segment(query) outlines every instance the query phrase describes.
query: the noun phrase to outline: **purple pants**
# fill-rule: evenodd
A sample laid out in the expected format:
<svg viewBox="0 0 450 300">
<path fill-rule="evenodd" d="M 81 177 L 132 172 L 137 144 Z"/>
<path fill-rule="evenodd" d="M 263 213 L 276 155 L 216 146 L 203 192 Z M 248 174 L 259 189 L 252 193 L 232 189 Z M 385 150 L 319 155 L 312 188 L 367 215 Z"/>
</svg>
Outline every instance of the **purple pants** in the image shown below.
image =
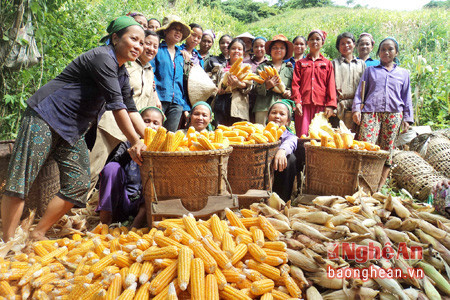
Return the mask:
<svg viewBox="0 0 450 300">
<path fill-rule="evenodd" d="M 99 177 L 99 203 L 96 212 L 101 211 L 108 211 L 112 212 L 112 222 L 122 222 L 128 220 L 129 216 L 136 217 L 140 204 L 142 203 L 142 199 L 132 202 L 129 200 L 126 188 L 126 175 L 124 169 L 116 162 L 110 162 L 102 170 Z"/>
</svg>

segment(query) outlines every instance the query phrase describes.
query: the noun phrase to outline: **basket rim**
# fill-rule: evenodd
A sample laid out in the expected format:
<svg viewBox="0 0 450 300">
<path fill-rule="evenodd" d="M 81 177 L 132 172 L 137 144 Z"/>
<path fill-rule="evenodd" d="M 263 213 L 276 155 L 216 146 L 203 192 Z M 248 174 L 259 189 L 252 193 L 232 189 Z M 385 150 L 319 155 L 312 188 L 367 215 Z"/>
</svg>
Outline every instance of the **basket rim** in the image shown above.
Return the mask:
<svg viewBox="0 0 450 300">
<path fill-rule="evenodd" d="M 162 157 L 184 157 L 184 156 L 188 157 L 192 156 L 219 155 L 223 155 L 231 153 L 233 149 L 230 145 L 229 147 L 222 149 L 209 150 L 195 151 L 179 151 L 175 152 L 159 151 L 143 151 L 141 155 L 143 156 Z"/>
<path fill-rule="evenodd" d="M 278 141 L 270 143 L 258 144 L 252 144 L 244 145 L 236 144 L 230 145 L 231 147 L 236 148 L 264 148 L 269 147 L 276 146 L 282 143 L 281 142 L 279 139 Z"/>
<path fill-rule="evenodd" d="M 379 157 L 387 157 L 389 156 L 389 152 L 384 150 L 372 151 L 363 150 L 345 149 L 341 149 L 333 148 L 318 146 L 313 146 L 309 143 L 304 144 L 306 148 L 317 148 L 322 151 L 333 152 L 342 152 L 347 153 L 353 155 L 374 156 Z"/>
</svg>

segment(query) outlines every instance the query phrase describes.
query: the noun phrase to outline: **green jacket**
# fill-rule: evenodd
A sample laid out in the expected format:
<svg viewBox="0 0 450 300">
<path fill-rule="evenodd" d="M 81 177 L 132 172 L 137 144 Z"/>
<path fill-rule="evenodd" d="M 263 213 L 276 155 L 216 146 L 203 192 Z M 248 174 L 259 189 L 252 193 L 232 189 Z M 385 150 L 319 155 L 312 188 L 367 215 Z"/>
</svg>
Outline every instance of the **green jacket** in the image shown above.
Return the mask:
<svg viewBox="0 0 450 300">
<path fill-rule="evenodd" d="M 257 96 L 256 101 L 254 108 L 254 112 L 263 111 L 268 111 L 271 105 L 276 101 L 283 98 L 281 94 L 275 93 L 274 91 L 266 89 L 265 83 L 259 84 L 255 82 L 255 88 Z M 283 62 L 279 73 L 281 80 L 285 85 L 287 90 L 291 90 L 291 86 L 293 77 L 293 68 L 287 66 L 285 62 Z M 258 71 L 263 70 L 265 66 L 273 66 L 272 61 L 268 61 L 263 63 L 259 65 L 257 69 Z"/>
</svg>

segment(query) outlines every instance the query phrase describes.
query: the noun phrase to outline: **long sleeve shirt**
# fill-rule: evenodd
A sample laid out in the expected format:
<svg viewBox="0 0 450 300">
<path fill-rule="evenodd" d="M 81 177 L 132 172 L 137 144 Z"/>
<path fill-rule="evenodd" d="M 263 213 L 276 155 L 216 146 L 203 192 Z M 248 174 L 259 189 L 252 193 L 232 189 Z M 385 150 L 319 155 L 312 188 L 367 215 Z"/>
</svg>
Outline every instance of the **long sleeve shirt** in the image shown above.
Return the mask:
<svg viewBox="0 0 450 300">
<path fill-rule="evenodd" d="M 319 58 L 313 61 L 309 53 L 306 58 L 300 59 L 295 65 L 292 84 L 292 90 L 293 100 L 298 104 L 313 104 L 317 106 L 324 106 L 336 108 L 337 104 L 336 97 L 336 91 L 333 67 L 331 61 L 325 58 L 320 54 Z"/>
<path fill-rule="evenodd" d="M 338 100 L 345 100 L 349 99 L 353 100 L 355 93 L 360 81 L 366 67 L 365 63 L 361 60 L 354 57 L 351 61 L 347 61 L 344 57 L 340 57 L 332 61 L 334 70 L 337 95 Z"/>
<path fill-rule="evenodd" d="M 199 50 L 193 49 L 192 54 L 191 60 L 193 64 L 197 64 L 201 66 L 203 69 L 204 65 L 204 61 L 202 57 L 198 51 Z M 180 47 L 180 50 L 185 50 L 186 48 L 186 44 L 182 44 Z"/>
<path fill-rule="evenodd" d="M 279 149 L 284 149 L 287 156 L 291 154 L 296 151 L 297 147 L 298 139 L 296 135 L 287 130 L 285 130 L 280 138 L 281 139 L 281 143 Z"/>
<path fill-rule="evenodd" d="M 182 106 L 184 111 L 190 111 L 190 107 L 187 102 L 183 86 L 183 75 L 184 59 L 178 46 L 175 46 L 175 54 L 173 62 L 172 60 L 166 42 L 161 42 L 158 52 L 154 60 L 150 61 L 154 70 L 157 94 L 161 102 L 173 102 Z"/>
<path fill-rule="evenodd" d="M 365 71 L 362 77 L 353 102 L 352 111 L 357 112 L 361 111 L 361 105 L 362 101 L 361 94 L 362 81 L 366 81 L 365 92 L 365 100 L 362 112 L 403 112 L 403 117 L 405 122 L 413 123 L 413 111 L 411 93 L 410 80 L 409 73 L 406 69 L 399 67 L 395 64 L 393 69 L 389 71 L 381 65 L 368 67 Z"/>
<path fill-rule="evenodd" d="M 73 145 L 102 115 L 103 109 L 110 110 L 126 109 L 131 112 L 137 111 L 132 96 L 132 92 L 129 82 L 129 76 L 124 64 L 119 67 L 113 46 L 102 46 L 90 50 L 82 54 L 75 59 L 55 78 L 42 87 L 27 101 L 28 105 L 36 111 L 64 140 Z"/>
<path fill-rule="evenodd" d="M 272 90 L 267 90 L 265 83 L 261 84 L 255 83 L 256 91 L 256 95 L 257 93 L 254 109 L 255 112 L 260 111 L 268 111 L 271 105 L 276 101 L 280 99 L 283 99 L 282 94 L 277 93 Z M 289 67 L 283 62 L 280 69 L 279 73 L 281 81 L 284 83 L 287 90 L 291 89 L 292 80 L 293 76 L 293 68 Z M 259 65 L 258 70 L 263 70 L 265 66 L 273 66 L 272 62 L 266 62 Z"/>
</svg>

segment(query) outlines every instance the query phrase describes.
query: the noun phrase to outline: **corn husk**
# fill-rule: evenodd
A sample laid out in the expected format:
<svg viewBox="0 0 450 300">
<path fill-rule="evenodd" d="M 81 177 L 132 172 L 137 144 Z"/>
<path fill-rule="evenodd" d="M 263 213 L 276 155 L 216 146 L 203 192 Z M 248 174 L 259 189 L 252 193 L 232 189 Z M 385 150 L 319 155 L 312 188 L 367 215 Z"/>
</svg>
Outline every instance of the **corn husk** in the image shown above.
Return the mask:
<svg viewBox="0 0 450 300">
<path fill-rule="evenodd" d="M 425 293 L 429 300 L 441 300 L 442 298 L 439 293 L 434 286 L 426 276 L 421 280 L 421 285 L 425 292 Z"/>
<path fill-rule="evenodd" d="M 432 266 L 424 262 L 418 262 L 415 267 L 419 267 L 423 269 L 425 273 L 430 279 L 434 281 L 436 287 L 445 294 L 445 295 L 450 296 L 450 283 Z"/>
<path fill-rule="evenodd" d="M 407 234 L 406 233 L 395 230 L 385 228 L 384 230 L 390 240 L 396 243 L 400 243 L 402 242 L 406 243 L 410 241 L 410 240 Z"/>
<path fill-rule="evenodd" d="M 378 278 L 374 278 L 374 279 L 382 288 L 391 293 L 398 296 L 400 300 L 409 300 L 409 298 L 403 291 L 403 290 L 400 285 L 395 279 L 385 278 L 384 279 Z M 378 266 L 374 265 L 373 264 L 373 268 L 380 269 Z"/>
<path fill-rule="evenodd" d="M 397 216 L 403 219 L 411 216 L 411 212 L 402 204 L 400 198 L 392 198 L 393 207 L 395 212 Z"/>
<path fill-rule="evenodd" d="M 331 241 L 331 239 L 325 236 L 320 232 L 314 228 L 303 223 L 299 222 L 293 222 L 292 225 L 292 229 L 293 229 L 302 233 L 310 237 L 320 239 L 318 240 Z"/>
<path fill-rule="evenodd" d="M 267 218 L 267 219 L 274 227 L 274 228 L 282 233 L 284 233 L 288 231 L 292 230 L 287 222 L 273 218 Z"/>
<path fill-rule="evenodd" d="M 277 193 L 273 192 L 270 196 L 267 203 L 269 206 L 279 211 L 280 210 L 287 204 L 281 199 Z"/>
<path fill-rule="evenodd" d="M 322 268 L 311 258 L 305 255 L 299 251 L 291 250 L 293 249 L 287 249 L 288 258 L 290 262 L 296 266 L 300 267 L 302 270 L 310 272 L 318 272 L 322 270 Z"/>
<path fill-rule="evenodd" d="M 387 228 L 391 229 L 395 229 L 395 230 L 400 228 L 402 224 L 402 220 L 400 218 L 396 217 L 390 217 L 386 223 L 383 225 Z"/>
<path fill-rule="evenodd" d="M 299 218 L 311 223 L 320 224 L 322 225 L 329 221 L 334 216 L 322 211 L 318 211 L 316 212 L 299 213 L 295 215 L 294 214 L 293 218 Z"/>
<path fill-rule="evenodd" d="M 337 290 L 343 289 L 344 285 L 348 285 L 348 281 L 337 278 L 329 278 L 327 277 L 327 273 L 324 271 L 318 271 L 320 272 L 312 273 L 308 274 L 307 278 L 311 280 L 316 284 L 324 288 L 332 289 Z"/>
<path fill-rule="evenodd" d="M 322 300 L 323 298 L 316 288 L 313 285 L 306 290 L 306 299 L 317 300 Z"/>
<path fill-rule="evenodd" d="M 423 220 L 421 220 L 418 222 L 420 229 L 421 229 L 426 233 L 427 233 L 435 238 L 440 242 L 448 249 L 450 249 L 450 234 L 445 231 L 442 230 Z"/>
</svg>

